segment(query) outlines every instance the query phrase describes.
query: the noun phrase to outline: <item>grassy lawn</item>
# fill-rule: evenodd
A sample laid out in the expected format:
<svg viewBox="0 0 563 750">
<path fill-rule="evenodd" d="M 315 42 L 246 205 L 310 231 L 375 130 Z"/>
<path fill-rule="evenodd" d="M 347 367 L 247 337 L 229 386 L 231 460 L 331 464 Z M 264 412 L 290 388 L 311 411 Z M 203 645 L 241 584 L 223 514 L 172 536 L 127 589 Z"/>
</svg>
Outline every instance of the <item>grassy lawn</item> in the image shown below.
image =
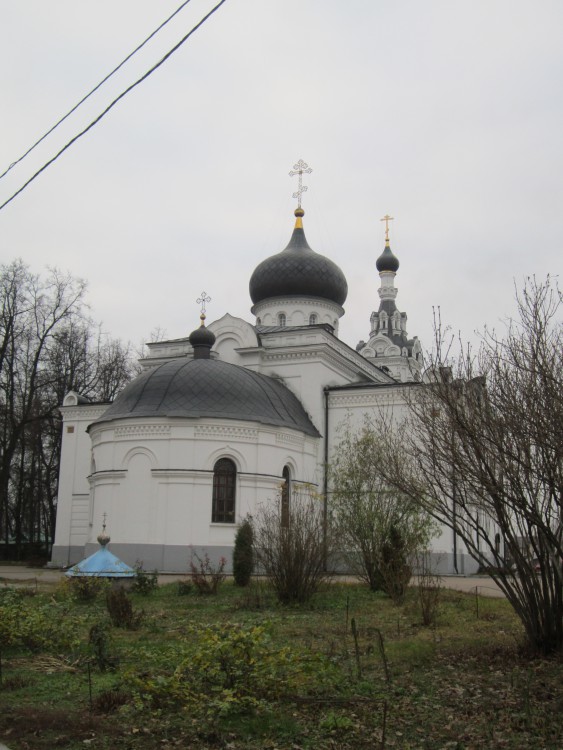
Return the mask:
<svg viewBox="0 0 563 750">
<path fill-rule="evenodd" d="M 443 589 L 435 626 L 423 628 L 414 588 L 400 607 L 358 585 L 332 584 L 316 595 L 310 605 L 299 608 L 280 608 L 263 584 L 244 591 L 226 581 L 216 596 L 178 595 L 178 584 L 163 585 L 148 596 L 131 595 L 135 609 L 146 613 L 135 631 L 109 626 L 104 594 L 89 602 L 77 602 L 55 590 L 16 600 L 6 587 L 0 588 L 0 608 L 22 626 L 22 606 L 30 619 L 28 644 L 3 645 L 1 654 L 0 739 L 12 749 L 92 748 L 153 750 L 157 748 L 271 748 L 299 750 L 333 748 L 450 748 L 460 750 L 487 748 L 561 749 L 563 704 L 561 660 L 531 660 L 521 651 L 522 630 L 505 600 L 480 598 L 477 605 L 475 597 Z M 89 642 L 89 632 L 94 624 L 101 626 L 97 646 Z M 33 643 L 33 627 L 43 633 Z"/>
</svg>

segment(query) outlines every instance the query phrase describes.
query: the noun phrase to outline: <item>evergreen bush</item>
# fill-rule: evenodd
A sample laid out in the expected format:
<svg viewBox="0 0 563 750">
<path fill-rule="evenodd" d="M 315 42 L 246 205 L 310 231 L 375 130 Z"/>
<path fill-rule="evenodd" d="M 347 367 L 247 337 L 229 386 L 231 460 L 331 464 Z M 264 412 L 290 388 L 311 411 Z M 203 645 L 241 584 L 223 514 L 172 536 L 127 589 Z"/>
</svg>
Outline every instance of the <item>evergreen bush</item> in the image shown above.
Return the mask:
<svg viewBox="0 0 563 750">
<path fill-rule="evenodd" d="M 132 590 L 136 593 L 143 595 L 148 595 L 158 588 L 158 572 L 155 568 L 152 572 L 145 571 L 142 561 L 138 560 L 135 564 L 135 578 L 133 582 Z"/>
<path fill-rule="evenodd" d="M 253 572 L 254 564 L 253 544 L 254 540 L 253 526 L 250 518 L 246 517 L 242 522 L 238 529 L 235 537 L 233 555 L 233 573 L 235 584 L 242 587 L 247 586 L 250 581 Z"/>
<path fill-rule="evenodd" d="M 382 558 L 379 572 L 380 582 L 380 588 L 397 604 L 402 603 L 413 571 L 408 563 L 406 546 L 403 535 L 396 526 L 392 525 L 389 530 L 389 536 L 382 546 Z"/>
</svg>

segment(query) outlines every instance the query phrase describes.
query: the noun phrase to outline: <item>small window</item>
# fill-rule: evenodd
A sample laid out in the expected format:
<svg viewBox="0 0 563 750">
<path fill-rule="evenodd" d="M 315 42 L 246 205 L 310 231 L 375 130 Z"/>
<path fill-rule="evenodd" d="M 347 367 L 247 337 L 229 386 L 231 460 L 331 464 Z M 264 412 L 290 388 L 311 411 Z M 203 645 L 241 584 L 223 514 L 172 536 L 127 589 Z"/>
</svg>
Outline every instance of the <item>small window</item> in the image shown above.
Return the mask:
<svg viewBox="0 0 563 750">
<path fill-rule="evenodd" d="M 256 321 L 257 325 L 261 325 L 261 318 L 259 317 L 258 316 Z"/>
<path fill-rule="evenodd" d="M 212 509 L 212 523 L 235 523 L 235 518 L 236 471 L 236 467 L 232 460 L 223 458 L 217 461 L 214 467 Z"/>
<path fill-rule="evenodd" d="M 314 313 L 309 316 L 309 325 L 313 325 L 317 324 L 317 315 Z"/>
<path fill-rule="evenodd" d="M 285 326 L 286 324 L 286 316 L 284 313 L 280 313 L 278 316 L 278 325 L 281 326 Z"/>
<path fill-rule="evenodd" d="M 291 475 L 289 467 L 285 466 L 282 473 L 283 482 L 281 494 L 281 523 L 282 527 L 289 527 L 290 502 L 291 482 Z"/>
</svg>

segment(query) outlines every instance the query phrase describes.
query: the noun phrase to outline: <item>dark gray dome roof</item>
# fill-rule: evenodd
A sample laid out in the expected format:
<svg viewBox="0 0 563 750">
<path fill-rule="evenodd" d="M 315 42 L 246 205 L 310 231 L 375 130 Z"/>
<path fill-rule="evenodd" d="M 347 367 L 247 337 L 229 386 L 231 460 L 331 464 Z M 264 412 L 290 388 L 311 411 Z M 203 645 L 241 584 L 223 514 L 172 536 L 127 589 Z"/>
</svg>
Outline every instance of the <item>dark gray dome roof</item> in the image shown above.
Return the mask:
<svg viewBox="0 0 563 750">
<path fill-rule="evenodd" d="M 396 273 L 399 267 L 399 260 L 392 252 L 389 244 L 386 243 L 384 250 L 380 256 L 376 259 L 376 267 L 379 272 L 386 271 L 391 271 Z"/>
<path fill-rule="evenodd" d="M 215 335 L 204 325 L 205 315 L 203 312 L 200 317 L 201 321 L 201 326 L 190 333 L 189 341 L 194 351 L 194 358 L 198 359 L 201 358 L 210 358 L 210 351 L 216 340 Z"/>
<path fill-rule="evenodd" d="M 192 418 L 206 417 L 260 422 L 268 425 L 292 428 L 318 438 L 318 433 L 297 397 L 279 381 L 232 364 L 212 359 L 190 359 L 182 358 L 166 362 L 141 374 L 126 387 L 107 410 L 94 424 L 125 418 L 171 417 Z"/>
<path fill-rule="evenodd" d="M 284 296 L 302 296 L 323 298 L 342 305 L 346 299 L 348 288 L 345 276 L 341 270 L 334 262 L 312 250 L 308 244 L 301 223 L 302 210 L 298 214 L 299 208 L 296 212 L 297 220 L 296 225 L 289 243 L 283 251 L 266 259 L 257 266 L 252 275 L 249 286 L 250 295 L 254 304 L 269 298 Z"/>
</svg>

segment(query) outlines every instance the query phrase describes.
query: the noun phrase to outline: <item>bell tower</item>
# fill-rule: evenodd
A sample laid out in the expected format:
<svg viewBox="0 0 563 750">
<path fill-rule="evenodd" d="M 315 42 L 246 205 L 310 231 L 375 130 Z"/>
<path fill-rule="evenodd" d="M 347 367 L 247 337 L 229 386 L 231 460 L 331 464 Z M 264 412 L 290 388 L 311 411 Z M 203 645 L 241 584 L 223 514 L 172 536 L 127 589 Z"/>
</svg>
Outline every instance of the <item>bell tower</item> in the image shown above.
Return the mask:
<svg viewBox="0 0 563 750">
<path fill-rule="evenodd" d="M 389 236 L 389 223 L 394 218 L 387 214 L 380 220 L 385 222 L 385 248 L 375 262 L 380 278 L 380 287 L 378 291 L 380 302 L 378 311 L 371 312 L 370 321 L 370 332 L 368 342 L 360 341 L 356 348 L 360 354 L 401 382 L 420 381 L 423 364 L 422 349 L 417 336 L 409 340 L 407 332 L 407 314 L 398 310 L 395 301 L 398 291 L 395 285 L 395 278 L 400 265 L 398 259 L 391 250 Z"/>
</svg>

